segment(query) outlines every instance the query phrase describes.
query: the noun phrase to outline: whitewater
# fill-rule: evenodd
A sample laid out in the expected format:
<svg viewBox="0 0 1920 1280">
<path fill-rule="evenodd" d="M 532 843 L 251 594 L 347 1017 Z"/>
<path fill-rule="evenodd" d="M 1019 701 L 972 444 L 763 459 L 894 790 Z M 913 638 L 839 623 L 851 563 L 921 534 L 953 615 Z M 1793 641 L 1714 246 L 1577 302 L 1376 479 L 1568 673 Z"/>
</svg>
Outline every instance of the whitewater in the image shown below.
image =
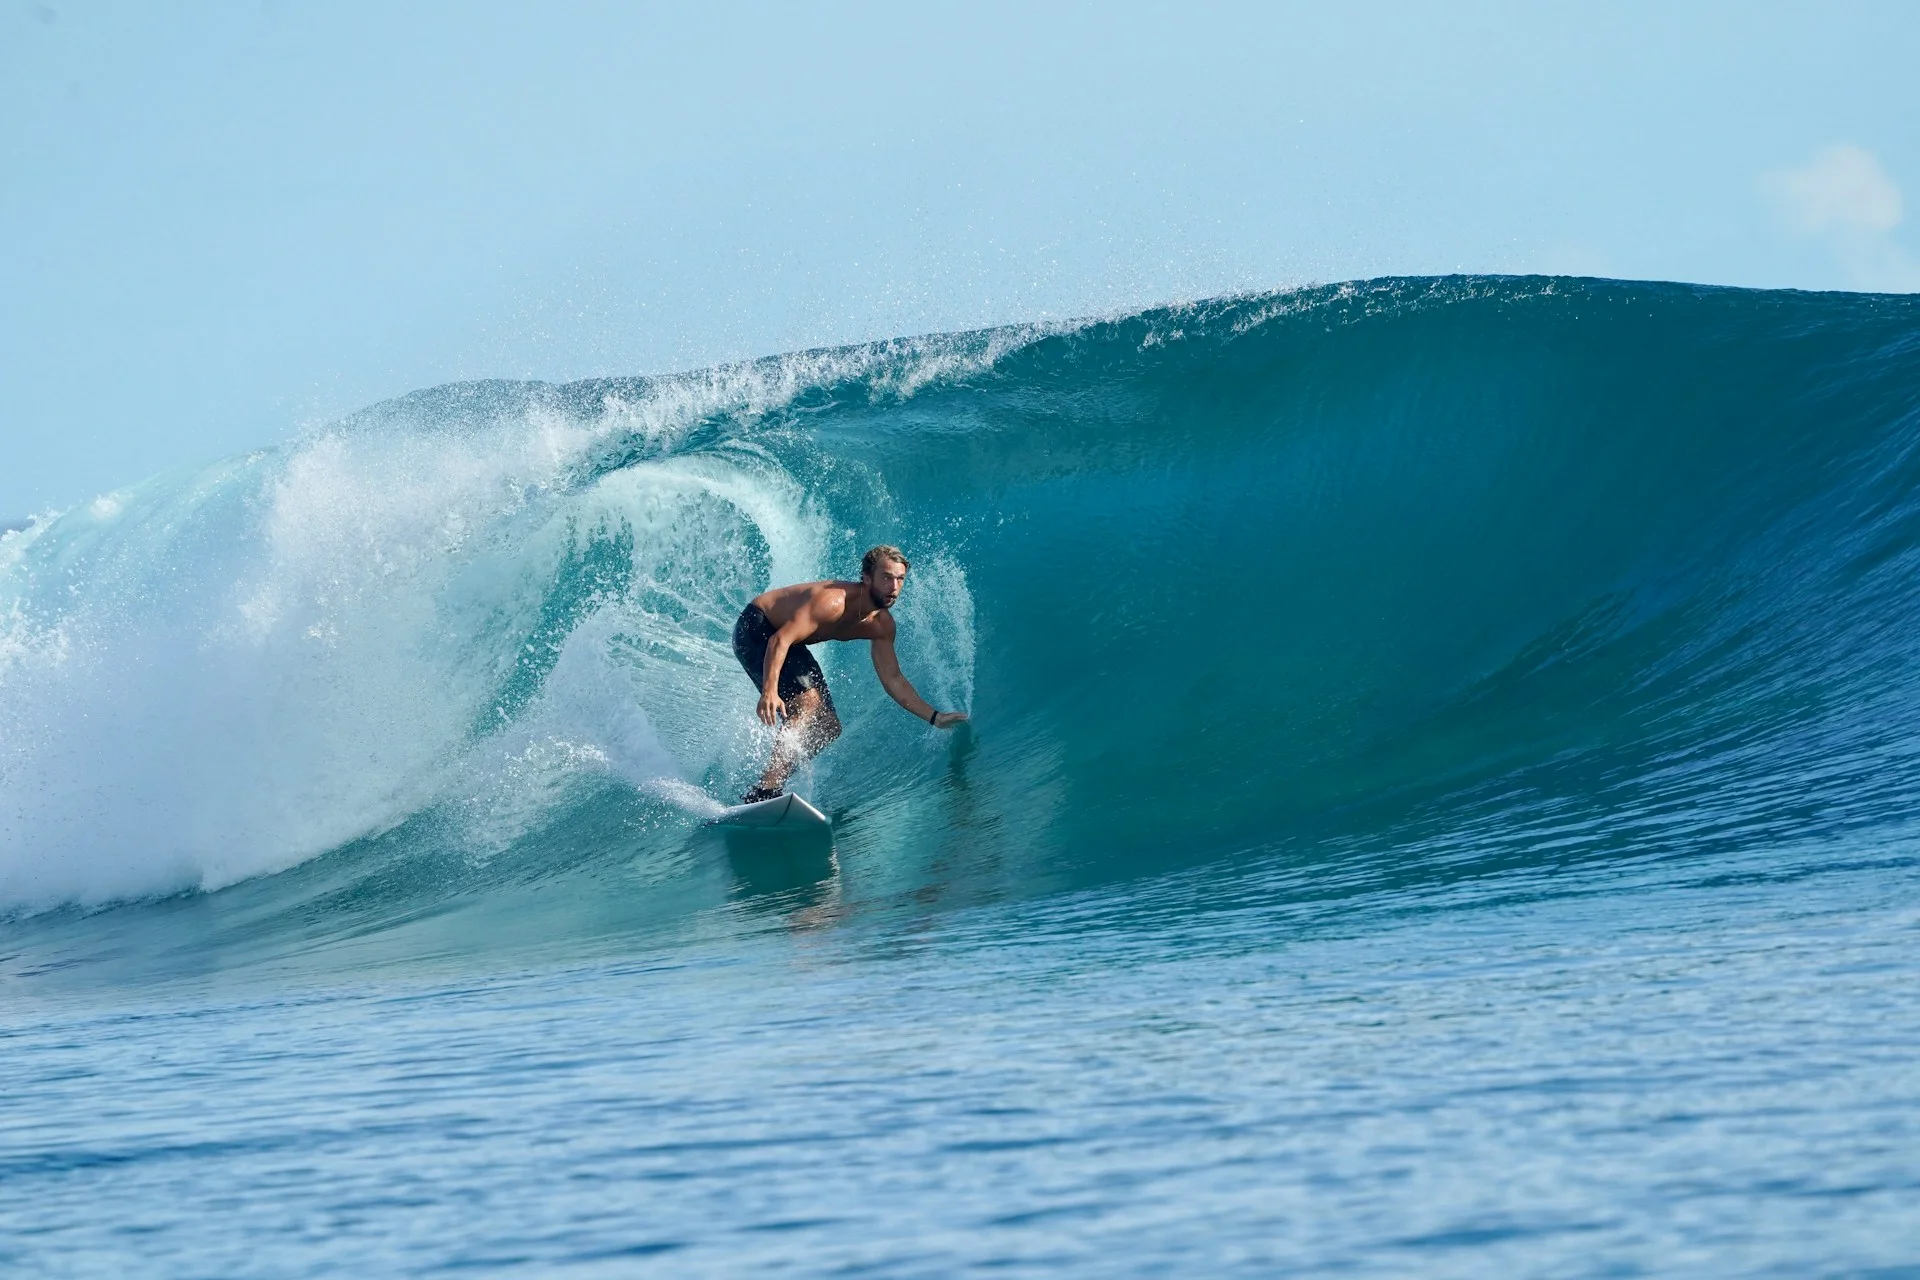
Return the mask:
<svg viewBox="0 0 1920 1280">
<path fill-rule="evenodd" d="M 1594 279 L 1449 277 L 1369 281 L 788 355 L 679 375 L 427 388 L 255 453 L 163 474 L 0 536 L 0 1262 L 42 1274 L 822 1273 L 1904 1275 L 1920 1264 L 1920 860 L 1920 303 L 1908 296 L 1772 292 Z M 897 613 L 902 668 L 929 701 L 973 716 L 949 735 L 897 711 L 855 645 L 818 647 L 846 732 L 797 783 L 835 822 L 819 846 L 741 840 L 704 824 L 756 776 L 769 744 L 727 640 L 742 604 L 767 585 L 851 574 L 871 543 L 899 543 L 914 561 Z"/>
</svg>

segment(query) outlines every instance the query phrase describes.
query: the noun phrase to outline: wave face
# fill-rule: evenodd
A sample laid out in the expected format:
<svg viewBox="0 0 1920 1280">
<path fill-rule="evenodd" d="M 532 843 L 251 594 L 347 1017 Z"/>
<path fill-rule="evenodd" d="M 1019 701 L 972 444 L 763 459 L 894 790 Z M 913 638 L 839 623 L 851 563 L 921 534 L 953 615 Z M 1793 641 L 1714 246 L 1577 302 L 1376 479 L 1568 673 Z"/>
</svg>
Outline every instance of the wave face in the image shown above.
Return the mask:
<svg viewBox="0 0 1920 1280">
<path fill-rule="evenodd" d="M 899 613 L 903 667 L 931 702 L 972 711 L 972 731 L 937 735 L 890 706 L 856 645 L 819 650 L 848 729 L 806 783 L 838 820 L 838 867 L 868 894 L 1018 895 L 1266 850 L 1317 868 L 1318 883 L 1558 868 L 1574 861 L 1834 844 L 1905 825 L 1919 783 L 1914 649 L 1920 630 L 1920 307 L 1912 301 L 1564 279 L 1388 280 L 1179 307 L 1071 326 L 998 330 L 803 354 L 674 378 L 441 387 L 378 406 L 298 443 L 144 483 L 0 540 L 0 904 L 13 915 L 241 886 L 277 927 L 346 930 L 569 876 L 636 912 L 677 910 L 674 882 L 701 859 L 699 820 L 749 782 L 766 747 L 727 637 L 737 610 L 767 583 L 852 573 L 865 544 L 897 541 L 915 560 Z"/>
</svg>

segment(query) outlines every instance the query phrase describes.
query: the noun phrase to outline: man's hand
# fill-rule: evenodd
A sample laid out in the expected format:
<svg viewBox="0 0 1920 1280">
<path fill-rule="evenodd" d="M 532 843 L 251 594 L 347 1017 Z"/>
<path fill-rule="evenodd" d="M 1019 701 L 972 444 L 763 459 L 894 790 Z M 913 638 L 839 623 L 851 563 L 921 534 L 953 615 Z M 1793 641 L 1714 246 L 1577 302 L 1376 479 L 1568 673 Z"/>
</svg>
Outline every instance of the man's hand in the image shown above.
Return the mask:
<svg viewBox="0 0 1920 1280">
<path fill-rule="evenodd" d="M 948 729 L 960 723 L 968 720 L 968 714 L 960 712 L 936 712 L 932 721 L 933 726 L 940 729 Z"/>
<path fill-rule="evenodd" d="M 786 710 L 782 701 L 775 693 L 763 693 L 757 704 L 757 714 L 760 721 L 767 726 L 775 726 L 780 718 L 786 717 Z"/>
</svg>

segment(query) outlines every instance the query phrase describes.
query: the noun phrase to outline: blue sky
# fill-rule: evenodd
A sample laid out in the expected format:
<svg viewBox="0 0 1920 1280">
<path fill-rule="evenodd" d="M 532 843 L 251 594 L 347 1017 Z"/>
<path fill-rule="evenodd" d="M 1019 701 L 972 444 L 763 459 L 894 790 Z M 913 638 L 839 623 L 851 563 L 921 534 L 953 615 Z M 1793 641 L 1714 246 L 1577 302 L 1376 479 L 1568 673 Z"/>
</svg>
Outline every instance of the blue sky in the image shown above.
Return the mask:
<svg viewBox="0 0 1920 1280">
<path fill-rule="evenodd" d="M 1545 4 L 1541 3 L 776 5 L 140 3 L 0 0 L 0 519 L 64 506 L 157 471 L 272 442 L 376 399 L 455 379 L 649 373 L 825 343 L 1121 308 L 1174 298 L 1392 273 L 1551 271 L 1804 288 L 1920 289 L 1920 4 Z"/>
</svg>

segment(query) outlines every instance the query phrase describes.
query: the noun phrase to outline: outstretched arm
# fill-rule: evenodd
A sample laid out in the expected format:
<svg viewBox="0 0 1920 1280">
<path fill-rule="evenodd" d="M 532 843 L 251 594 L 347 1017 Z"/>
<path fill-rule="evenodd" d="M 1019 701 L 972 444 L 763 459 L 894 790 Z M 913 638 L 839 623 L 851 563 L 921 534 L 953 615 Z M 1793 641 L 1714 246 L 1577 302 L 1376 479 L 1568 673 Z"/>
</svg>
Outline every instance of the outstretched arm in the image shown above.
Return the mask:
<svg viewBox="0 0 1920 1280">
<path fill-rule="evenodd" d="M 870 644 L 872 661 L 878 678 L 889 695 L 907 711 L 939 728 L 949 728 L 967 719 L 963 712 L 938 712 L 921 698 L 900 671 L 890 627 L 889 632 L 872 638 Z"/>
</svg>

